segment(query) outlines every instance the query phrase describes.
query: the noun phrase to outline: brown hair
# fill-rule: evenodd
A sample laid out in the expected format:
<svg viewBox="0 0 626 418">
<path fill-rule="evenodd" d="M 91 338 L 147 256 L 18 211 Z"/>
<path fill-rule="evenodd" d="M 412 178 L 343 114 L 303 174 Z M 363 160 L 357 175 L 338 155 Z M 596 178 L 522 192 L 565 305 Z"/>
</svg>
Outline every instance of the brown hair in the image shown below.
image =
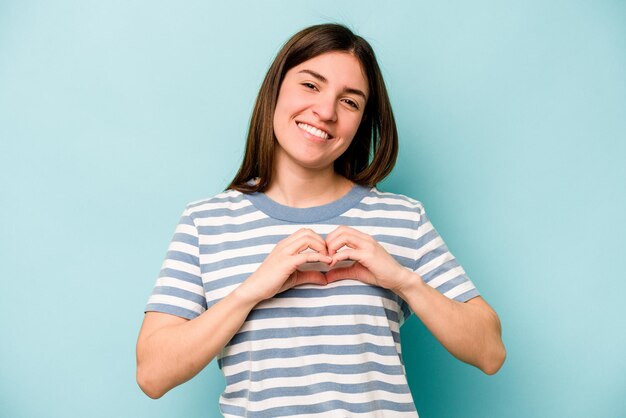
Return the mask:
<svg viewBox="0 0 626 418">
<path fill-rule="evenodd" d="M 344 26 L 337 24 L 323 24 L 309 27 L 297 33 L 285 43 L 270 67 L 259 91 L 252 115 L 248 132 L 245 155 L 240 169 L 228 187 L 246 193 L 263 192 L 270 183 L 272 178 L 275 146 L 276 142 L 273 125 L 273 118 L 280 88 L 285 75 L 290 69 L 306 61 L 324 53 L 336 51 L 351 53 L 358 59 L 366 76 L 369 86 L 369 96 L 361 123 L 349 147 L 334 163 L 334 168 L 337 173 L 358 184 L 366 186 L 374 186 L 390 173 L 396 161 L 398 150 L 398 142 L 396 126 L 383 78 L 373 50 L 367 41 Z M 255 178 L 259 178 L 257 182 L 249 182 Z"/>
</svg>

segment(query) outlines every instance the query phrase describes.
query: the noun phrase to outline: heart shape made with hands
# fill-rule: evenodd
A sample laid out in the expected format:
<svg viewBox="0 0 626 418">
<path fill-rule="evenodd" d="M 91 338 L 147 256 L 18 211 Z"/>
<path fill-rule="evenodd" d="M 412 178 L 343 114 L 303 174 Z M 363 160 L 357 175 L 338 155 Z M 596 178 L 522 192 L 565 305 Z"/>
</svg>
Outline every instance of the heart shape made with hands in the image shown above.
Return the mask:
<svg viewBox="0 0 626 418">
<path fill-rule="evenodd" d="M 322 262 L 311 262 L 301 265 L 296 269 L 299 271 L 318 271 L 324 273 L 339 268 L 350 267 L 356 262 L 353 260 L 347 259 L 349 260 L 338 261 L 335 265 L 331 267 L 327 264 Z M 310 248 L 308 248 L 300 253 L 317 252 Z M 350 247 L 344 246 L 337 250 L 337 254 L 338 253 Z"/>
</svg>

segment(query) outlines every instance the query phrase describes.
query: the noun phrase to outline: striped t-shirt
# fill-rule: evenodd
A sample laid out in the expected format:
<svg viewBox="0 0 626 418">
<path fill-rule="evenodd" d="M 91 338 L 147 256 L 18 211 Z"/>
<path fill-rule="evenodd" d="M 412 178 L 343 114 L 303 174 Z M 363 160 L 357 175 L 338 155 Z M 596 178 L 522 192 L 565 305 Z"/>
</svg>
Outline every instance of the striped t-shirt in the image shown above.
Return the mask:
<svg viewBox="0 0 626 418">
<path fill-rule="evenodd" d="M 417 412 L 408 386 L 402 359 L 399 330 L 401 325 L 411 312 L 407 303 L 389 290 L 348 279 L 325 285 L 303 285 L 284 292 L 257 305 L 238 331 L 217 357 L 219 366 L 226 379 L 226 388 L 220 399 L 220 409 L 225 417 L 354 417 L 417 417 Z M 430 223 L 420 202 L 401 195 L 381 192 L 374 188 L 355 186 L 347 195 L 327 205 L 309 208 L 294 208 L 281 205 L 261 193 L 247 194 L 231 190 L 187 206 L 177 227 L 146 310 L 168 313 L 189 319 L 197 317 L 228 294 L 256 270 L 278 242 L 304 226 L 324 237 L 340 225 L 346 225 L 371 235 L 404 267 L 416 272 L 430 285 L 448 297 L 460 301 L 466 301 L 478 295 L 477 290 Z"/>
</svg>

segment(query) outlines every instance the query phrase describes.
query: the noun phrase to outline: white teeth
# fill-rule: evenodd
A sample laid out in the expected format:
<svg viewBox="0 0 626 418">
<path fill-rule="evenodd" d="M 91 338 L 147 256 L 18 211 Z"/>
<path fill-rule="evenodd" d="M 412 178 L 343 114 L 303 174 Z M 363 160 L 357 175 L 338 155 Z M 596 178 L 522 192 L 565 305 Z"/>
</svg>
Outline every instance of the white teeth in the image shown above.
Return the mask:
<svg viewBox="0 0 626 418">
<path fill-rule="evenodd" d="M 326 140 L 329 139 L 329 135 L 325 132 L 321 130 L 307 124 L 303 123 L 298 123 L 298 126 L 302 129 L 308 132 L 313 135 Z"/>
</svg>

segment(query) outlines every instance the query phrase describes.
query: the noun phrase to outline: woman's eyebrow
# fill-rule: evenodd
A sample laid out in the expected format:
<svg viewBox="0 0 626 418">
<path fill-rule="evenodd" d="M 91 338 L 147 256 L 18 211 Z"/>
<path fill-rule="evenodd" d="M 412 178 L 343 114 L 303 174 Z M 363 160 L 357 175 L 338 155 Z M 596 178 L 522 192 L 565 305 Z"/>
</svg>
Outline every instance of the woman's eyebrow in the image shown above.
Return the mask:
<svg viewBox="0 0 626 418">
<path fill-rule="evenodd" d="M 308 74 L 312 76 L 318 80 L 323 83 L 327 83 L 328 82 L 327 78 L 320 74 L 312 70 L 306 69 L 304 69 L 299 71 L 299 73 L 304 73 Z M 352 88 L 347 88 L 349 87 L 345 88 L 345 92 L 362 96 L 364 100 L 368 100 L 366 94 L 362 91 L 358 89 Z"/>
</svg>

